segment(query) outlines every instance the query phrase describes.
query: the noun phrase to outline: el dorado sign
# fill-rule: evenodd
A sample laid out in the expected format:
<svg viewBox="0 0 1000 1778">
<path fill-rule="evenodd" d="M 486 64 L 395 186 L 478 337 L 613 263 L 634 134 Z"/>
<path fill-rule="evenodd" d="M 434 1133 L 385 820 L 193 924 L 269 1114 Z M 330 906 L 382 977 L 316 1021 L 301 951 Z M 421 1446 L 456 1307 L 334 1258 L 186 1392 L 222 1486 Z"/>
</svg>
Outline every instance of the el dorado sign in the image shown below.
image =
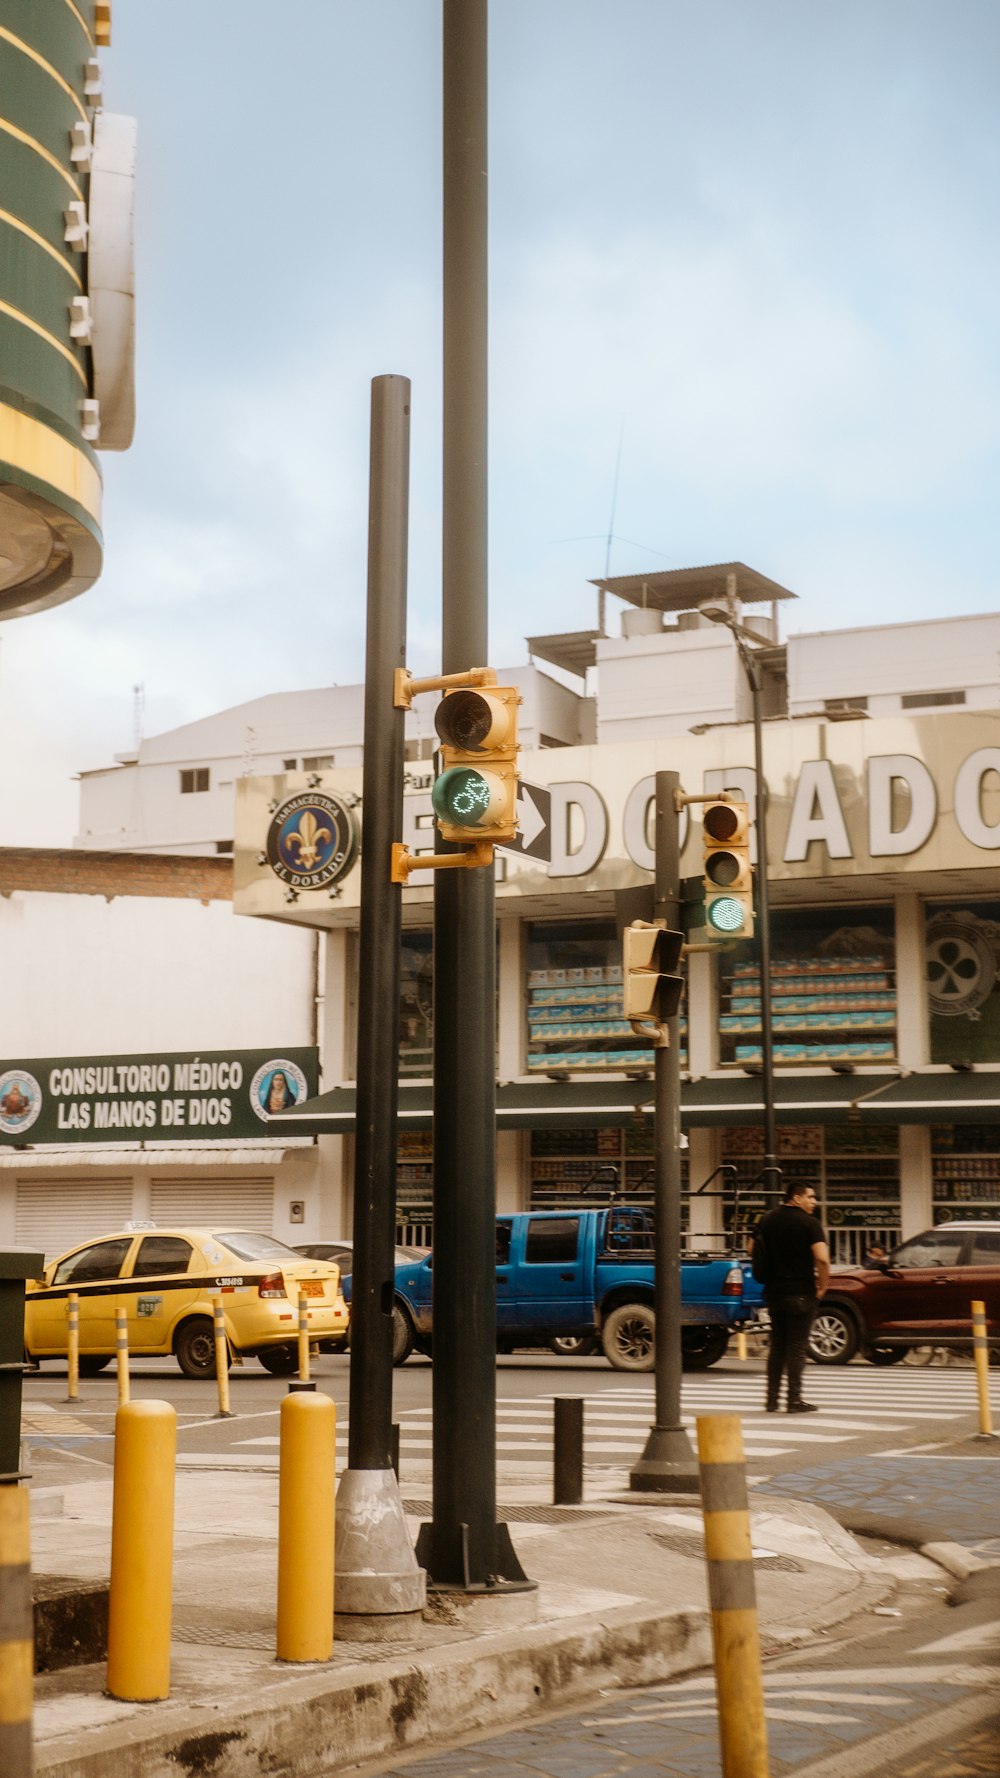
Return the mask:
<svg viewBox="0 0 1000 1778">
<path fill-rule="evenodd" d="M 276 1133 L 267 1123 L 268 1114 L 301 1102 L 317 1091 L 318 1053 L 314 1046 L 282 1049 L 67 1058 L 19 1059 L 0 1062 L 0 1144 L 22 1146 L 74 1142 L 233 1140 Z"/>
</svg>

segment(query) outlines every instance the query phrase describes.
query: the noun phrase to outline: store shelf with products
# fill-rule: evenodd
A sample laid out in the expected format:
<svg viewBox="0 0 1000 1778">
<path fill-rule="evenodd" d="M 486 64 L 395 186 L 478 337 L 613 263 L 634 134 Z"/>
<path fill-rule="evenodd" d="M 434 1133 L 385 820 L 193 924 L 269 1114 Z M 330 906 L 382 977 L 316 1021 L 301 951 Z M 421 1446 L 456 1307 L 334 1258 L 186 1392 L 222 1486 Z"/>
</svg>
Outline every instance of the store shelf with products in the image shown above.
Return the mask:
<svg viewBox="0 0 1000 1778">
<path fill-rule="evenodd" d="M 631 1203 L 651 1203 L 654 1186 L 653 1131 L 607 1128 L 598 1130 L 534 1131 L 531 1137 L 530 1176 L 530 1206 L 535 1209 L 579 1207 L 589 1205 L 600 1207 L 614 1199 Z M 687 1155 L 682 1156 L 682 1191 L 687 1189 Z"/>
<path fill-rule="evenodd" d="M 817 1194 L 817 1213 L 827 1230 L 834 1262 L 855 1264 L 863 1260 L 868 1245 L 878 1240 L 887 1248 L 901 1239 L 900 1170 L 897 1133 L 893 1128 L 866 1130 L 833 1127 L 803 1126 L 778 1129 L 778 1144 L 783 1190 L 793 1181 L 811 1185 Z M 737 1164 L 741 1198 L 749 1206 L 762 1199 L 761 1188 L 752 1186 L 763 1160 L 763 1131 L 753 1128 L 725 1132 L 723 1159 Z"/>
<path fill-rule="evenodd" d="M 430 1244 L 433 1209 L 433 1163 L 432 1136 L 430 1132 L 401 1132 L 397 1139 L 396 1190 L 396 1240 L 403 1244 Z"/>
<path fill-rule="evenodd" d="M 965 1217 L 1000 1218 L 1000 1130 L 994 1125 L 932 1125 L 931 1136 L 932 1164 L 932 1190 L 935 1222 L 947 1215 Z"/>
<path fill-rule="evenodd" d="M 546 1072 L 554 1069 L 626 1071 L 633 1068 L 653 1068 L 654 1054 L 648 1037 L 635 1033 L 624 1015 L 621 965 L 596 965 L 591 967 L 531 969 L 527 977 L 528 1021 L 527 1069 L 531 1072 Z M 686 1041 L 686 1025 L 683 1017 L 680 1022 L 682 1054 Z"/>
<path fill-rule="evenodd" d="M 896 1050 L 896 1000 L 893 973 L 878 957 L 799 959 L 774 963 L 771 973 L 774 1060 L 787 1063 L 882 1060 L 893 1058 Z M 720 1012 L 721 1062 L 736 1064 L 761 1060 L 760 975 L 756 963 L 737 963 L 722 981 Z"/>
</svg>

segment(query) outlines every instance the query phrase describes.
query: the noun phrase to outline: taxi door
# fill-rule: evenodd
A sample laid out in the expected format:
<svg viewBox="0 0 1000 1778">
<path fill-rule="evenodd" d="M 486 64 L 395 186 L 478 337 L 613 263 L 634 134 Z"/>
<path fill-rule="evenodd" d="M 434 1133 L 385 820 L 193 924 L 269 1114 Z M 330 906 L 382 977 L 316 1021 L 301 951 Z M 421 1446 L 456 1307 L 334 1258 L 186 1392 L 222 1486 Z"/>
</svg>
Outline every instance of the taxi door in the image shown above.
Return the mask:
<svg viewBox="0 0 1000 1778">
<path fill-rule="evenodd" d="M 38 1358 L 67 1352 L 67 1302 L 70 1291 L 77 1291 L 79 1302 L 80 1354 L 115 1351 L 115 1313 L 119 1303 L 120 1273 L 135 1239 L 129 1234 L 91 1243 L 64 1257 L 56 1267 L 51 1283 L 38 1292 L 28 1291 L 25 1301 L 25 1345 Z"/>
<path fill-rule="evenodd" d="M 121 1287 L 121 1300 L 127 1309 L 129 1350 L 134 1355 L 170 1352 L 172 1328 L 179 1314 L 190 1306 L 204 1289 L 205 1261 L 191 1241 L 181 1236 L 151 1233 L 144 1235 Z M 207 1313 L 212 1311 L 206 1301 Z"/>
</svg>

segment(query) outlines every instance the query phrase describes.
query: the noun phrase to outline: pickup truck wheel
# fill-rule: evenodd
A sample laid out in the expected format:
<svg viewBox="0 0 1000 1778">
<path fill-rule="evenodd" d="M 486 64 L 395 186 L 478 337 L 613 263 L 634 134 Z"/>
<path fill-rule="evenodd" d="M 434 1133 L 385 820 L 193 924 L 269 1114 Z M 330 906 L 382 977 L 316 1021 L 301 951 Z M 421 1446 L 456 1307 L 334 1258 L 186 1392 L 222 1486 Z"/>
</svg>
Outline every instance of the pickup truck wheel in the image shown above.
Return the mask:
<svg viewBox="0 0 1000 1778">
<path fill-rule="evenodd" d="M 727 1328 L 721 1326 L 709 1325 L 700 1327 L 694 1326 L 685 1327 L 682 1331 L 682 1369 L 689 1371 L 697 1371 L 705 1369 L 719 1361 L 727 1350 L 729 1337 Z"/>
<path fill-rule="evenodd" d="M 392 1332 L 393 1336 L 392 1353 L 392 1362 L 395 1367 L 405 1363 L 413 1351 L 414 1345 L 413 1329 L 408 1316 L 399 1304 L 395 1304 L 392 1313 Z"/>
<path fill-rule="evenodd" d="M 551 1351 L 559 1356 L 588 1356 L 600 1351 L 599 1339 L 594 1335 L 556 1335 L 551 1337 L 548 1343 Z"/>
<path fill-rule="evenodd" d="M 808 1355 L 815 1363 L 824 1365 L 847 1364 L 857 1352 L 860 1340 L 858 1327 L 850 1313 L 836 1305 L 821 1305 L 814 1318 L 809 1336 Z"/>
<path fill-rule="evenodd" d="M 613 1368 L 628 1371 L 650 1371 L 654 1368 L 655 1318 L 651 1305 L 640 1303 L 625 1303 L 612 1310 L 605 1320 L 601 1335 L 604 1352 Z"/>
</svg>

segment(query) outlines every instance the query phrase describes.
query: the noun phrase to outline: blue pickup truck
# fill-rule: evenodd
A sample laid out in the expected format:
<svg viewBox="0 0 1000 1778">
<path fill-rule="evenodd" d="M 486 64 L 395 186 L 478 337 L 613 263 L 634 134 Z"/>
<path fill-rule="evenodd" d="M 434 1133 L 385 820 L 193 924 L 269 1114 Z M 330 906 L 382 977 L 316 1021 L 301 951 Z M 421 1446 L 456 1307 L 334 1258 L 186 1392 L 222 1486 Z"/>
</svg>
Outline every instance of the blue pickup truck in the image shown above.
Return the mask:
<svg viewBox="0 0 1000 1778">
<path fill-rule="evenodd" d="M 620 1370 L 647 1371 L 654 1363 L 653 1265 L 654 1239 L 652 1212 L 645 1208 L 616 1206 L 606 1209 L 515 1213 L 497 1218 L 497 1350 L 548 1345 L 559 1336 L 596 1336 L 611 1365 Z M 702 1370 L 718 1361 L 726 1351 L 730 1331 L 754 1320 L 762 1296 L 746 1255 L 686 1252 L 681 1261 L 683 1367 Z M 400 1365 L 414 1351 L 431 1352 L 433 1254 L 421 1260 L 396 1265 L 393 1362 Z"/>
</svg>

